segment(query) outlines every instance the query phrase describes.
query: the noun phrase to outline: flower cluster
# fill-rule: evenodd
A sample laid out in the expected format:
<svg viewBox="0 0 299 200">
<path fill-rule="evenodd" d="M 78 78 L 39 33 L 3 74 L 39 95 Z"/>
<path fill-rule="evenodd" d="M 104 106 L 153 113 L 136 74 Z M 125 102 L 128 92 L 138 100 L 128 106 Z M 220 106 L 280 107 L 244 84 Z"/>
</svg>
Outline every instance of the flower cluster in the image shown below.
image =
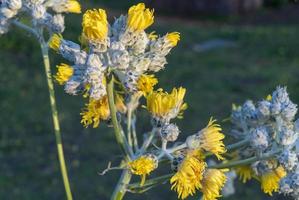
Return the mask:
<svg viewBox="0 0 299 200">
<path fill-rule="evenodd" d="M 55 78 L 58 84 L 63 85 L 66 93 L 73 95 L 81 95 L 88 100 L 81 113 L 82 118 L 81 122 L 85 127 L 92 126 L 97 129 L 101 121 L 112 122 L 117 140 L 125 155 L 123 167 L 126 173 L 134 174 L 141 177 L 141 183 L 133 186 L 146 189 L 152 185 L 146 185 L 146 178 L 159 167 L 160 162 L 170 161 L 173 172 L 170 177 L 171 189 L 177 192 L 179 198 L 184 199 L 200 191 L 203 195 L 203 200 L 215 200 L 222 195 L 229 195 L 234 192 L 233 181 L 237 173 L 243 182 L 254 178 L 260 181 L 262 190 L 269 195 L 278 192 L 294 196 L 298 195 L 298 145 L 299 120 L 294 121 L 298 106 L 290 100 L 286 88 L 279 87 L 265 99 L 255 104 L 251 101 L 247 101 L 241 106 L 233 105 L 231 119 L 233 126 L 231 134 L 238 142 L 227 149 L 223 141 L 225 137 L 219 124 L 211 118 L 206 127 L 194 134 L 189 136 L 182 142 L 177 142 L 181 131 L 173 120 L 181 118 L 188 105 L 184 101 L 186 89 L 182 87 L 173 88 L 170 93 L 160 88 L 156 89 L 159 80 L 153 74 L 163 69 L 167 62 L 166 57 L 177 44 L 181 35 L 177 32 L 168 33 L 163 36 L 158 36 L 154 32 L 148 33 L 144 32 L 154 21 L 153 10 L 146 8 L 142 2 L 131 7 L 126 14 L 116 18 L 112 25 L 108 21 L 106 11 L 102 9 L 93 9 L 85 11 L 82 21 L 82 31 L 78 43 L 64 39 L 61 34 L 54 34 L 49 41 L 49 46 L 72 64 L 61 63 L 57 68 Z M 142 102 L 146 102 L 144 106 L 151 118 L 152 130 L 144 134 L 142 146 L 138 144 L 140 140 L 136 128 L 136 111 Z M 76 10 L 76 4 L 72 0 L 72 6 L 63 6 L 70 11 Z M 207 162 L 209 156 L 214 156 L 218 160 L 211 164 Z M 241 147 L 234 153 L 228 153 L 234 146 Z M 55 12 L 65 11 L 62 7 L 56 8 L 52 7 Z M 249 164 L 243 165 L 246 158 L 253 161 Z M 233 157 L 231 161 L 225 159 Z M 228 171 L 231 167 L 235 171 Z M 52 6 L 59 5 L 55 4 L 47 4 Z"/>
<path fill-rule="evenodd" d="M 65 92 L 72 95 L 80 94 L 88 98 L 88 102 L 81 113 L 83 126 L 91 125 L 95 128 L 99 126 L 100 121 L 109 121 L 112 117 L 109 102 L 108 82 L 114 81 L 113 95 L 118 119 L 127 124 L 127 136 L 123 135 L 125 131 L 121 128 L 125 143 L 130 147 L 125 147 L 130 154 L 125 166 L 131 174 L 141 176 L 140 188 L 144 185 L 147 176 L 158 167 L 159 162 L 169 160 L 172 164 L 172 168 L 175 172 L 170 180 L 172 187 L 178 194 L 179 198 L 184 199 L 190 195 L 196 194 L 197 189 L 201 191 L 205 200 L 213 200 L 219 197 L 226 181 L 226 175 L 223 170 L 209 169 L 204 157 L 209 152 L 220 160 L 224 160 L 223 155 L 226 151 L 223 141 L 224 136 L 219 125 L 212 118 L 204 129 L 190 136 L 180 146 L 175 143 L 169 148 L 168 142 L 176 142 L 180 132 L 178 126 L 171 121 L 176 118 L 182 118 L 183 112 L 188 107 L 184 100 L 186 89 L 182 87 L 174 88 L 170 93 L 160 89 L 154 90 L 158 80 L 153 73 L 160 71 L 166 63 L 166 57 L 177 44 L 181 35 L 177 32 L 168 33 L 162 37 L 152 33 L 148 34 L 144 31 L 154 22 L 153 11 L 145 7 L 143 3 L 131 6 L 127 14 L 116 19 L 112 25 L 109 24 L 105 10 L 99 9 L 88 10 L 83 14 L 82 31 L 80 38 L 81 45 L 68 40 L 66 40 L 59 34 L 54 35 L 49 42 L 49 46 L 74 65 L 71 66 L 63 63 L 57 66 L 58 70 L 55 78 L 60 85 L 64 85 Z M 145 107 L 151 116 L 152 131 L 145 135 L 144 142 L 139 149 L 135 125 L 135 111 L 139 105 L 141 97 L 144 97 L 146 103 Z M 161 147 L 157 152 L 151 145 L 154 139 L 160 141 Z"/>
<path fill-rule="evenodd" d="M 31 17 L 33 26 L 37 28 L 43 27 L 47 28 L 50 33 L 61 33 L 65 30 L 64 22 L 64 18 L 63 13 L 81 13 L 81 7 L 78 1 L 74 0 L 23 0 L 25 1 L 19 0 L 2 0 L 0 6 L 0 34 L 7 33 L 9 26 L 17 16 L 22 14 L 20 13 L 25 13 Z"/>
<path fill-rule="evenodd" d="M 255 178 L 261 181 L 261 187 L 264 192 L 272 195 L 273 192 L 281 192 L 295 196 L 299 192 L 293 189 L 299 186 L 295 175 L 298 170 L 299 165 L 298 160 L 298 150 L 296 153 L 296 143 L 298 143 L 299 129 L 299 120 L 295 120 L 295 116 L 297 112 L 297 105 L 291 101 L 285 87 L 278 87 L 275 91 L 265 99 L 255 104 L 249 100 L 245 102 L 242 106 L 233 106 L 231 118 L 234 127 L 231 133 L 237 139 L 248 141 L 249 145 L 240 150 L 238 154 L 239 157 L 244 157 L 253 156 L 262 157 L 268 155 L 269 159 L 258 161 L 249 166 L 238 167 L 236 170 L 243 182 Z"/>
<path fill-rule="evenodd" d="M 22 7 L 22 0 L 4 0 L 0 1 L 0 34 L 6 33 L 8 30 L 9 25 L 12 18 L 13 18 L 17 15 L 19 11 Z"/>
<path fill-rule="evenodd" d="M 146 34 L 145 29 L 154 22 L 153 11 L 145 7 L 144 3 L 140 3 L 130 8 L 127 15 L 118 17 L 112 25 L 109 24 L 105 10 L 101 9 L 94 9 L 88 10 L 84 13 L 82 24 L 81 45 L 67 40 L 63 39 L 61 35 L 54 35 L 49 43 L 50 47 L 62 55 L 64 58 L 73 63 L 72 67 L 65 64 L 58 65 L 58 71 L 55 77 L 59 84 L 64 84 L 66 93 L 74 95 L 85 93 L 89 98 L 89 104 L 93 104 L 96 101 L 102 101 L 107 98 L 106 85 L 106 80 L 107 74 L 113 72 L 117 79 L 124 88 L 126 94 L 135 94 L 139 92 L 153 101 L 159 101 L 155 95 L 162 95 L 161 91 L 152 93 L 154 87 L 158 82 L 152 73 L 163 69 L 166 62 L 166 56 L 170 51 L 176 45 L 180 38 L 177 32 L 167 34 L 161 37 L 151 34 Z M 87 105 L 86 111 L 82 121 L 87 126 L 100 118 L 106 120 L 107 116 L 102 117 L 88 114 L 90 105 Z M 174 100 L 168 109 L 174 110 L 175 104 L 182 104 L 182 98 L 184 97 L 185 89 L 179 89 L 177 96 L 170 97 L 173 98 L 180 98 L 178 103 Z M 172 117 L 175 117 L 176 113 L 172 113 Z M 93 126 L 97 127 L 98 123 Z M 89 115 L 90 119 L 87 119 Z"/>
<path fill-rule="evenodd" d="M 225 147 L 224 141 L 225 137 L 219 124 L 212 117 L 204 128 L 188 136 L 182 141 L 178 141 L 181 131 L 175 122 L 176 119 L 182 119 L 183 113 L 188 107 L 185 101 L 186 89 L 182 87 L 174 88 L 169 92 L 157 87 L 158 81 L 154 74 L 163 69 L 167 63 L 166 57 L 178 43 L 180 39 L 180 33 L 176 32 L 167 33 L 162 36 L 157 35 L 155 31 L 148 33 L 144 31 L 154 23 L 154 11 L 148 8 L 142 3 L 130 7 L 126 15 L 122 15 L 114 20 L 112 24 L 108 22 L 106 11 L 102 9 L 90 9 L 84 13 L 82 21 L 82 32 L 77 43 L 63 38 L 61 33 L 65 30 L 63 13 L 81 13 L 81 7 L 77 0 L 0 0 L 0 34 L 7 33 L 10 24 L 14 24 L 35 35 L 41 44 L 48 81 L 55 130 L 58 130 L 57 119 L 51 73 L 49 71 L 48 46 L 59 54 L 71 64 L 62 63 L 57 66 L 57 72 L 54 78 L 59 85 L 63 85 L 66 93 L 72 95 L 80 95 L 88 101 L 80 113 L 83 126 L 96 128 L 103 122 L 113 126 L 116 140 L 121 149 L 124 156 L 119 167 L 108 167 L 107 171 L 113 169 L 123 169 L 123 174 L 111 199 L 121 199 L 127 191 L 134 192 L 142 192 L 168 180 L 172 190 L 176 192 L 179 199 L 185 199 L 201 191 L 203 200 L 215 200 L 222 196 L 227 196 L 234 193 L 234 179 L 238 176 L 244 183 L 254 178 L 261 182 L 261 189 L 271 196 L 275 191 L 299 199 L 299 119 L 295 120 L 298 106 L 291 101 L 285 87 L 279 87 L 270 95 L 263 100 L 256 103 L 248 100 L 241 106 L 233 105 L 231 120 L 233 127 L 230 134 L 238 141 Z M 141 135 L 136 127 L 137 116 L 136 112 L 139 107 L 145 108 L 150 119 L 151 130 Z M 146 178 L 153 175 L 152 172 L 167 164 L 171 173 L 147 181 Z M 31 25 L 22 24 L 17 18 L 23 13 L 30 15 Z M 130 184 L 132 175 L 140 176 L 141 182 Z M 58 144 L 59 156 L 63 155 L 61 144 Z M 44 35 L 49 35 L 50 39 L 46 42 Z M 70 189 L 66 189 L 69 198 Z M 45 29 L 50 34 L 43 34 Z M 143 136 L 143 140 L 138 137 Z"/>
</svg>

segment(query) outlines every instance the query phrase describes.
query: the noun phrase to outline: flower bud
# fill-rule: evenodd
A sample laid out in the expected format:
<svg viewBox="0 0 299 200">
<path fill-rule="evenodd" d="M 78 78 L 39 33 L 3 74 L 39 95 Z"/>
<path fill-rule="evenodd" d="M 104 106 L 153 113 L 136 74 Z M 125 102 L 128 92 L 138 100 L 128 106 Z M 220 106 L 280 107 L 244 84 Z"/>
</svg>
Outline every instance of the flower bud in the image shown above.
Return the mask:
<svg viewBox="0 0 299 200">
<path fill-rule="evenodd" d="M 297 138 L 298 138 L 298 134 L 293 130 L 293 127 L 290 127 L 286 125 L 284 125 L 280 128 L 282 129 L 279 131 L 277 136 L 279 144 L 286 146 L 290 145 L 296 142 Z"/>
<path fill-rule="evenodd" d="M 260 101 L 258 104 L 257 112 L 257 116 L 259 120 L 267 120 L 269 118 L 270 114 L 270 109 L 271 103 L 268 101 L 263 100 L 265 101 Z"/>
<path fill-rule="evenodd" d="M 177 140 L 178 136 L 180 132 L 179 127 L 178 129 L 177 125 L 173 124 L 167 124 L 163 126 L 160 132 L 162 138 L 166 140 L 167 141 L 173 142 L 173 141 Z"/>
<path fill-rule="evenodd" d="M 58 15 L 54 15 L 51 22 L 52 22 L 50 28 L 53 32 L 60 33 L 62 33 L 63 32 L 65 28 L 64 23 L 64 16 L 60 14 L 56 14 Z"/>
<path fill-rule="evenodd" d="M 22 1 L 20 0 L 10 0 L 6 3 L 8 4 L 8 8 L 12 10 L 19 10 L 22 6 Z"/>
<path fill-rule="evenodd" d="M 289 150 L 284 150 L 282 154 L 279 155 L 278 159 L 280 163 L 285 169 L 290 171 L 295 168 L 298 164 L 298 159 L 296 153 L 297 152 L 293 152 Z"/>
<path fill-rule="evenodd" d="M 264 151 L 269 145 L 269 137 L 267 129 L 264 127 L 259 127 L 255 129 L 252 129 L 250 132 L 250 142 L 252 147 L 255 148 L 257 149 L 255 150 Z"/>
</svg>

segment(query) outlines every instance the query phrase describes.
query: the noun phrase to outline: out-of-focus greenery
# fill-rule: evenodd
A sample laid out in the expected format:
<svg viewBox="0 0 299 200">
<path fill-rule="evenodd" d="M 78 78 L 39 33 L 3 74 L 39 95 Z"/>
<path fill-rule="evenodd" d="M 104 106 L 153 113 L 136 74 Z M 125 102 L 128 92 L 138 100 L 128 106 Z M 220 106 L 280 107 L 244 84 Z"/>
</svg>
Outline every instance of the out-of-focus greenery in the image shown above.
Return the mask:
<svg viewBox="0 0 299 200">
<path fill-rule="evenodd" d="M 241 103 L 250 98 L 256 100 L 263 98 L 268 94 L 278 85 L 287 85 L 293 101 L 299 104 L 299 43 L 298 39 L 299 31 L 298 25 L 252 26 L 233 25 L 216 23 L 204 23 L 156 18 L 156 22 L 152 29 L 162 34 L 172 31 L 181 31 L 181 41 L 168 57 L 169 63 L 164 71 L 158 73 L 159 86 L 169 90 L 174 86 L 183 86 L 187 88 L 186 100 L 190 107 L 185 113 L 185 119 L 176 121 L 182 130 L 181 141 L 188 134 L 193 133 L 206 125 L 210 117 L 214 115 L 225 128 L 225 132 L 229 130 L 229 124 L 220 122 L 229 116 L 232 103 Z M 47 199 L 65 199 L 57 158 L 45 77 L 39 47 L 36 42 L 28 34 L 14 28 L 7 34 L 0 37 L 0 99 L 0 199 L 20 199 L 24 200 Z M 109 160 L 116 164 L 119 159 L 120 152 L 114 140 L 112 129 L 103 124 L 97 129 L 84 129 L 80 123 L 80 111 L 84 104 L 83 98 L 66 95 L 61 87 L 56 84 L 56 91 L 63 135 L 66 158 L 68 164 L 70 179 L 75 199 L 108 199 L 120 173 L 114 170 L 103 177 L 97 174 L 107 166 Z M 259 192 L 259 185 L 255 180 L 244 186 L 239 180 L 236 195 L 227 199 L 260 200 L 269 198 Z M 140 196 L 136 195 L 128 195 L 126 199 L 140 199 L 149 200 L 176 199 L 176 194 L 170 190 L 169 184 L 165 184 Z M 238 46 L 231 48 L 221 48 L 199 53 L 193 51 L 193 45 L 216 38 L 234 41 Z M 68 39 L 77 40 L 80 30 L 81 16 L 69 15 L 66 19 L 67 28 L 64 36 Z M 148 121 L 138 121 L 140 134 L 150 129 Z M 52 69 L 63 60 L 52 52 Z M 120 7 L 127 5 L 127 1 L 119 1 Z M 143 119 L 147 119 L 145 110 L 141 109 Z M 286 199 L 281 197 L 272 197 L 276 199 Z M 109 1 L 105 1 L 105 5 L 109 6 Z"/>
</svg>

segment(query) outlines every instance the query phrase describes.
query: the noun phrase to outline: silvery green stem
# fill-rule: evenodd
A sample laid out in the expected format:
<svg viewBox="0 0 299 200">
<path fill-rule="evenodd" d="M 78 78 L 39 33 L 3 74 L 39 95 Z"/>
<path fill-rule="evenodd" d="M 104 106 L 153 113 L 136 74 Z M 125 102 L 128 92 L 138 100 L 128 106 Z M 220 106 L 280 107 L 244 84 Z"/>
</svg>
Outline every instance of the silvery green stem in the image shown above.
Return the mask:
<svg viewBox="0 0 299 200">
<path fill-rule="evenodd" d="M 37 31 L 30 27 L 16 20 L 12 21 L 13 24 L 18 27 L 25 30 L 26 31 L 30 33 L 37 38 L 39 38 L 39 33 L 38 35 Z"/>
<path fill-rule="evenodd" d="M 130 181 L 132 176 L 129 170 L 125 169 L 127 170 L 123 170 L 123 172 L 120 178 L 116 187 L 115 188 L 113 193 L 111 197 L 111 200 L 122 200 L 124 196 L 127 191 L 127 187 Z"/>
<path fill-rule="evenodd" d="M 277 151 L 276 151 L 262 155 L 263 156 L 253 156 L 253 157 L 241 160 L 238 160 L 229 162 L 216 165 L 210 166 L 208 167 L 211 168 L 218 169 L 231 168 L 239 166 L 248 165 L 253 163 L 257 161 L 266 160 L 272 158 L 278 153 L 281 151 L 279 150 Z"/>
<path fill-rule="evenodd" d="M 132 134 L 131 129 L 132 115 L 132 111 L 131 107 L 128 107 L 127 114 L 127 132 L 128 144 L 132 147 L 133 147 Z"/>
<path fill-rule="evenodd" d="M 114 132 L 116 139 L 117 142 L 124 154 L 126 158 L 126 160 L 130 160 L 133 153 L 128 144 L 128 143 L 125 138 L 123 131 L 122 131 L 119 123 L 117 117 L 116 108 L 114 98 L 114 78 L 112 74 L 110 74 L 108 78 L 107 76 L 108 83 L 107 84 L 107 90 L 108 100 L 110 112 L 111 117 L 114 130 Z"/>
<path fill-rule="evenodd" d="M 188 144 L 184 143 L 183 144 L 176 146 L 167 150 L 167 152 L 171 154 L 172 153 L 179 150 L 183 149 L 187 147 L 187 145 Z"/>
<path fill-rule="evenodd" d="M 60 168 L 63 180 L 65 190 L 66 194 L 68 200 L 72 200 L 73 199 L 70 185 L 66 166 L 64 156 L 61 133 L 60 128 L 58 113 L 56 103 L 55 92 L 52 77 L 50 65 L 50 62 L 48 54 L 48 46 L 46 42 L 44 40 L 43 35 L 34 29 L 16 20 L 15 19 L 12 23 L 16 26 L 30 33 L 37 38 L 40 44 L 43 58 L 45 73 L 46 75 L 49 94 L 51 109 L 52 114 L 53 126 L 55 134 L 55 137 L 58 154 L 59 164 L 60 162 Z"/>
<path fill-rule="evenodd" d="M 45 74 L 46 74 L 49 93 L 51 107 L 53 123 L 55 134 L 56 143 L 58 152 L 58 156 L 60 165 L 60 169 L 61 171 L 65 189 L 67 198 L 68 200 L 72 200 L 72 194 L 69 181 L 68 176 L 67 170 L 64 157 L 64 153 L 63 149 L 62 140 L 59 121 L 57 108 L 54 88 L 51 71 L 50 67 L 50 63 L 48 53 L 48 48 L 47 44 L 43 41 L 41 41 L 41 47 L 43 58 L 45 70 Z"/>
<path fill-rule="evenodd" d="M 227 150 L 234 150 L 249 143 L 249 140 L 247 139 L 243 139 L 245 140 L 242 140 L 236 143 L 228 145 L 226 147 Z"/>
<path fill-rule="evenodd" d="M 146 182 L 141 187 L 140 183 L 133 183 L 128 185 L 128 188 L 131 189 L 143 187 L 146 187 L 161 183 L 169 179 L 173 176 L 172 172 L 171 174 L 167 174 L 162 176 L 159 176 L 159 177 L 146 180 Z"/>
<path fill-rule="evenodd" d="M 118 144 L 125 155 L 126 161 L 129 161 L 131 158 L 133 153 L 131 148 L 130 148 L 128 143 L 125 138 L 117 118 L 115 102 L 114 101 L 114 79 L 113 74 L 110 74 L 107 78 L 108 81 L 107 86 L 107 91 L 109 107 L 114 130 L 115 137 Z M 129 170 L 125 169 L 122 174 L 118 183 L 115 188 L 113 193 L 111 197 L 111 200 L 122 200 L 126 192 L 126 188 L 130 181 L 132 176 Z"/>
<path fill-rule="evenodd" d="M 136 131 L 136 116 L 134 115 L 133 114 L 132 119 L 131 127 L 133 139 L 133 144 L 135 152 L 137 152 L 139 149 L 137 136 Z"/>
<path fill-rule="evenodd" d="M 138 153 L 136 154 L 141 155 L 144 153 L 151 143 L 154 137 L 156 132 L 154 127 L 153 130 L 149 133 L 148 133 L 149 135 L 145 140 L 142 145 Z"/>
</svg>

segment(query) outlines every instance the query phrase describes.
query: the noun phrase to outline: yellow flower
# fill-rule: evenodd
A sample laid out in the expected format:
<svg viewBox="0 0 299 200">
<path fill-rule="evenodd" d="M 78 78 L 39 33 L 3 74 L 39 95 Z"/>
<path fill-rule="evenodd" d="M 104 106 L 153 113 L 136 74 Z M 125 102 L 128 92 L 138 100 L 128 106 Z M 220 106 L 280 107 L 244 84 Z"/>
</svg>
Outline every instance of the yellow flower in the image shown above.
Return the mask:
<svg viewBox="0 0 299 200">
<path fill-rule="evenodd" d="M 58 52 L 61 42 L 63 38 L 61 34 L 53 34 L 53 35 L 50 39 L 48 45 L 50 48 Z"/>
<path fill-rule="evenodd" d="M 171 32 L 173 33 L 169 33 L 165 36 L 167 41 L 171 44 L 172 47 L 176 46 L 177 44 L 180 39 L 180 33 L 178 32 Z"/>
<path fill-rule="evenodd" d="M 272 196 L 272 192 L 278 192 L 279 190 L 279 183 L 281 179 L 287 175 L 287 174 L 283 167 L 281 166 L 279 166 L 279 167 L 271 171 L 266 173 L 261 176 L 261 188 L 264 192 L 265 193 L 270 195 L 271 196 Z"/>
<path fill-rule="evenodd" d="M 107 16 L 105 10 L 101 9 L 95 10 L 97 9 L 92 9 L 94 10 L 88 10 L 84 13 L 83 18 L 82 27 L 83 25 L 83 38 L 84 36 L 87 40 L 98 41 L 102 41 L 105 39 L 106 39 L 108 32 L 108 25 Z"/>
<path fill-rule="evenodd" d="M 225 136 L 223 133 L 221 133 L 222 130 L 219 124 L 215 124 L 214 122 L 217 121 L 211 118 L 206 128 L 205 128 L 199 132 L 200 136 L 201 143 L 200 148 L 201 148 L 214 154 L 215 154 L 218 159 L 224 159 L 221 154 L 225 153 L 226 151 L 226 149 L 224 144 L 222 140 L 226 137 Z"/>
<path fill-rule="evenodd" d="M 245 183 L 253 178 L 254 174 L 254 173 L 251 167 L 246 165 L 242 166 L 238 166 L 235 171 L 236 171 L 237 174 L 244 184 Z"/>
<path fill-rule="evenodd" d="M 68 3 L 68 10 L 66 11 L 73 13 L 81 13 L 81 7 L 78 1 L 74 0 L 69 0 Z"/>
<path fill-rule="evenodd" d="M 64 10 L 64 12 L 77 13 L 81 13 L 81 7 L 78 1 L 74 0 L 67 0 L 64 4 L 63 6 L 65 7 Z"/>
<path fill-rule="evenodd" d="M 137 88 L 138 90 L 143 92 L 144 96 L 145 95 L 153 91 L 153 87 L 158 83 L 157 77 L 156 79 L 154 75 L 146 75 L 144 74 L 140 76 L 137 82 Z"/>
<path fill-rule="evenodd" d="M 203 175 L 205 169 L 207 165 L 206 164 L 202 159 L 201 153 L 197 150 L 192 150 L 194 151 L 189 151 L 186 156 L 182 162 L 179 166 L 178 171 L 174 174 L 170 180 L 170 182 L 172 185 L 171 189 L 176 191 L 177 192 L 180 199 L 184 199 L 191 195 L 191 196 L 195 194 L 196 190 L 201 188 L 202 187 L 201 182 Z"/>
<path fill-rule="evenodd" d="M 81 8 L 80 3 L 76 0 L 53 0 L 55 1 L 51 1 L 52 8 L 55 12 L 60 13 L 66 12 L 71 13 L 81 13 Z"/>
<path fill-rule="evenodd" d="M 101 120 L 108 120 L 110 116 L 110 111 L 108 102 L 108 98 L 109 97 L 105 96 L 104 97 L 98 100 L 92 99 L 89 100 L 89 102 L 80 114 L 82 117 L 81 123 L 85 126 L 83 127 L 87 127 L 92 124 L 93 124 L 93 128 L 97 128 L 98 127 Z M 125 112 L 126 109 L 121 97 L 117 95 L 116 96 L 116 107 L 119 112 Z"/>
<path fill-rule="evenodd" d="M 161 118 L 174 118 L 187 108 L 187 104 L 183 103 L 183 100 L 185 95 L 186 89 L 181 87 L 177 89 L 175 87 L 170 94 L 161 90 L 155 91 L 151 93 L 146 97 L 147 99 L 147 109 L 152 113 L 154 117 Z"/>
<path fill-rule="evenodd" d="M 82 116 L 82 118 L 81 123 L 86 127 L 87 127 L 93 123 L 93 128 L 94 128 L 98 127 L 101 120 L 106 120 L 110 117 L 110 113 L 107 96 L 106 96 L 99 100 L 90 99 L 89 103 L 85 105 L 87 106 L 86 107 L 81 114 Z"/>
<path fill-rule="evenodd" d="M 59 84 L 61 85 L 65 84 L 73 74 L 73 70 L 74 71 L 72 67 L 67 64 L 61 63 L 61 64 L 56 66 L 57 68 L 57 72 L 55 76 L 54 77 Z"/>
<path fill-rule="evenodd" d="M 155 31 L 152 31 L 149 35 L 148 33 L 148 38 L 151 40 L 155 40 L 159 37 L 158 36 Z"/>
<path fill-rule="evenodd" d="M 133 174 L 141 176 L 142 178 L 140 185 L 142 186 L 143 185 L 145 181 L 146 175 L 150 174 L 151 172 L 157 168 L 157 159 L 154 157 L 156 156 L 148 155 L 144 155 L 146 156 L 142 156 L 128 163 L 128 166 L 130 170 Z"/>
<path fill-rule="evenodd" d="M 205 171 L 204 176 L 201 183 L 202 183 L 202 190 L 201 188 L 203 195 L 203 200 L 215 200 L 219 197 L 221 197 L 221 191 L 227 179 L 225 173 L 223 172 L 228 170 L 209 169 Z"/>
<path fill-rule="evenodd" d="M 241 106 L 237 105 L 234 103 L 232 105 L 232 110 L 235 111 L 241 109 Z"/>
<path fill-rule="evenodd" d="M 141 31 L 145 29 L 151 25 L 154 21 L 153 10 L 147 9 L 146 10 L 145 5 L 144 3 L 140 3 L 131 7 L 130 8 L 128 12 L 127 25 L 130 31 Z"/>
<path fill-rule="evenodd" d="M 266 99 L 267 101 L 271 101 L 272 100 L 272 96 L 270 94 L 268 95 L 267 95 Z"/>
</svg>

